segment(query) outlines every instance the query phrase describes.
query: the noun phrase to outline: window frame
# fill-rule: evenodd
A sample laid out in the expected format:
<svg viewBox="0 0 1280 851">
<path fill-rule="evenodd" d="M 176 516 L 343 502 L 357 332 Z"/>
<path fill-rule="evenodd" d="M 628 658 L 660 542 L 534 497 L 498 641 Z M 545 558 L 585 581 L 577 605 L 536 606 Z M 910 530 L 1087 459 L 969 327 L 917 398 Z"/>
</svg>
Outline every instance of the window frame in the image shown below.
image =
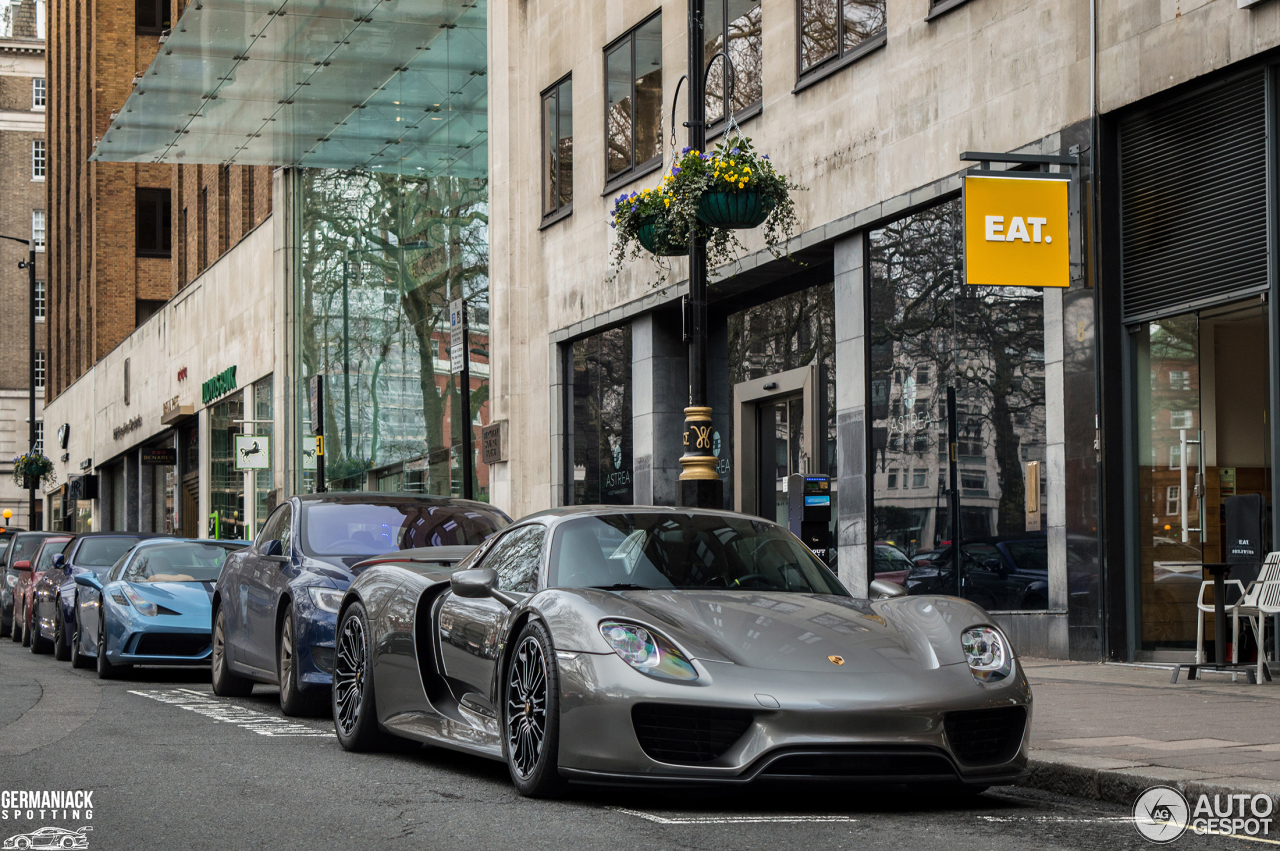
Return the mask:
<svg viewBox="0 0 1280 851">
<path fill-rule="evenodd" d="M 45 77 L 32 77 L 32 109 L 42 111 L 47 109 L 47 81 Z"/>
<path fill-rule="evenodd" d="M 46 250 L 47 236 L 47 224 L 46 211 L 43 209 L 32 209 L 31 247 L 36 251 L 42 253 Z M 40 223 L 37 228 L 37 221 Z"/>
<path fill-rule="evenodd" d="M 659 8 L 636 23 L 621 35 L 605 45 L 601 56 L 603 76 L 603 111 L 604 167 L 605 183 L 601 195 L 606 196 L 618 188 L 631 183 L 662 168 L 666 151 L 661 149 L 663 132 L 662 122 L 663 110 L 660 100 L 658 141 L 660 146 L 658 154 L 643 163 L 636 163 L 636 108 L 637 104 L 636 83 L 637 62 L 636 53 L 636 35 L 638 31 L 662 15 L 663 9 Z M 625 42 L 630 42 L 631 73 L 630 77 L 631 125 L 631 143 L 630 148 L 631 166 L 610 178 L 608 169 L 609 107 L 608 82 L 608 62 L 610 53 Z M 666 70 L 664 65 L 659 70 Z"/>
<path fill-rule="evenodd" d="M 40 322 L 44 322 L 46 318 L 47 304 L 47 289 L 45 280 L 36 279 L 36 284 L 34 305 L 35 321 Z"/>
<path fill-rule="evenodd" d="M 886 5 L 886 21 L 881 30 L 850 49 L 846 50 L 842 31 L 837 37 L 837 49 L 835 54 L 820 61 L 806 69 L 803 64 L 804 0 L 795 0 L 795 53 L 796 83 L 791 93 L 796 94 L 854 63 L 883 47 L 887 42 L 887 0 Z M 843 27 L 843 0 L 835 0 L 839 5 L 837 19 L 839 27 Z"/>
<path fill-rule="evenodd" d="M 43 390 L 47 383 L 47 362 L 46 353 L 42 350 L 35 351 L 35 357 L 33 373 L 34 376 L 35 388 L 39 390 Z"/>
<path fill-rule="evenodd" d="M 145 35 L 163 35 L 167 30 L 164 23 L 165 13 L 170 10 L 166 0 L 135 0 L 135 33 Z M 138 7 L 145 2 L 149 5 L 154 5 L 159 22 L 156 26 L 144 26 L 138 23 Z"/>
<path fill-rule="evenodd" d="M 735 122 L 740 124 L 761 114 L 763 110 L 763 86 L 761 86 L 761 97 L 733 114 Z M 706 135 L 708 142 L 726 132 L 727 126 L 727 108 L 717 120 L 707 122 Z M 722 35 L 725 53 L 728 57 L 729 31 L 729 15 L 728 6 L 729 0 L 708 0 L 708 2 L 719 3 L 722 8 Z M 728 98 L 727 86 L 725 91 L 720 94 L 727 106 Z M 763 0 L 760 0 L 761 19 L 763 22 Z M 761 51 L 763 58 L 763 30 L 762 28 Z M 709 67 L 708 63 L 708 67 L 703 69 L 704 77 Z M 735 68 L 735 90 L 737 86 L 736 72 Z M 704 57 L 709 64 L 710 57 Z"/>
<path fill-rule="evenodd" d="M 44 139 L 33 139 L 31 145 L 31 180 L 35 182 L 44 182 L 47 174 L 47 147 Z"/>
<path fill-rule="evenodd" d="M 162 187 L 140 187 L 135 187 L 135 257 L 166 259 L 173 258 L 172 214 L 172 190 Z M 153 194 L 158 198 L 163 195 L 165 200 L 158 202 L 159 208 L 156 213 L 157 218 L 156 223 L 159 230 L 159 244 L 163 246 L 165 230 L 165 218 L 169 220 L 169 246 L 167 250 L 162 247 L 156 248 L 144 248 L 139 237 L 140 232 L 138 226 L 143 196 Z"/>
<path fill-rule="evenodd" d="M 572 73 L 571 70 L 542 91 L 539 103 L 541 134 L 542 158 L 540 162 L 542 196 L 540 197 L 541 227 L 546 227 L 571 215 L 573 211 L 573 178 L 571 173 L 569 179 L 569 201 L 565 204 L 558 204 L 561 195 L 563 172 L 559 159 L 557 159 L 555 196 L 558 205 L 550 211 L 546 210 L 546 200 L 548 188 L 545 184 L 546 175 L 544 170 L 551 153 L 546 147 L 549 140 L 548 136 L 546 103 L 549 97 L 555 97 L 556 103 L 555 115 L 556 127 L 555 138 L 557 146 L 560 138 L 561 114 L 560 100 L 562 94 L 561 90 L 566 83 L 570 86 L 570 103 L 572 107 Z M 572 132 L 568 138 L 573 139 Z"/>
</svg>

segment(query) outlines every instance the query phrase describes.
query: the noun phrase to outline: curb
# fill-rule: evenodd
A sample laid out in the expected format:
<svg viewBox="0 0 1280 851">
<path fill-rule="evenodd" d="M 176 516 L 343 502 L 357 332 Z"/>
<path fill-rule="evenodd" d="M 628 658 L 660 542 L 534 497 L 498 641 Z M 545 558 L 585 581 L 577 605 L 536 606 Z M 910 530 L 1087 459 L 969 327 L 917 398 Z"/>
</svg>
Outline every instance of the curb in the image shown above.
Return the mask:
<svg viewBox="0 0 1280 851">
<path fill-rule="evenodd" d="M 1071 796 L 1109 802 L 1132 807 L 1141 793 L 1152 786 L 1163 785 L 1176 788 L 1193 803 L 1201 795 L 1266 795 L 1271 799 L 1273 811 L 1280 810 L 1280 783 L 1254 778 L 1226 776 L 1207 776 L 1201 772 L 1099 757 L 1034 750 L 1028 765 L 1030 774 L 1017 785 Z"/>
</svg>

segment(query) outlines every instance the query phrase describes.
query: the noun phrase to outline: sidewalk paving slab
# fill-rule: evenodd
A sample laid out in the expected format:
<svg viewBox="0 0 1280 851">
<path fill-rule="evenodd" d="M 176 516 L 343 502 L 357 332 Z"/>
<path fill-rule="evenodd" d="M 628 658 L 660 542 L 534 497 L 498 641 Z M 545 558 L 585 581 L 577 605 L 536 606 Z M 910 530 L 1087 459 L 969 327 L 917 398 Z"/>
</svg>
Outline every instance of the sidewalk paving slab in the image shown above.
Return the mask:
<svg viewBox="0 0 1280 851">
<path fill-rule="evenodd" d="M 1204 680 L 1169 683 L 1171 666 L 1104 664 L 1022 659 L 1034 696 L 1029 775 L 1023 785 L 1059 793 L 1131 805 L 1144 790 L 1156 785 L 1174 786 L 1188 796 L 1242 794 L 1269 796 L 1280 812 L 1280 722 L 1280 680 L 1250 686 L 1242 675 L 1233 683 L 1229 675 L 1207 674 Z"/>
</svg>

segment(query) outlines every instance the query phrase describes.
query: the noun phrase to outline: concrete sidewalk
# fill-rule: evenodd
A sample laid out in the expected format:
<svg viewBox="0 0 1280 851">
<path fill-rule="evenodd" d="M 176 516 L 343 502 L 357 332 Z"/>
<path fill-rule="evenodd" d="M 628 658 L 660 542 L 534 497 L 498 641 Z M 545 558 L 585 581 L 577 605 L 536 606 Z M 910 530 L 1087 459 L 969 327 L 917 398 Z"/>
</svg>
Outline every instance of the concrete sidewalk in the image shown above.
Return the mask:
<svg viewBox="0 0 1280 851">
<path fill-rule="evenodd" d="M 1280 805 L 1280 676 L 1273 667 L 1273 682 L 1249 686 L 1243 674 L 1235 684 L 1229 675 L 1206 673 L 1203 680 L 1170 684 L 1171 667 L 1078 663 L 1023 658 L 1022 662 L 1033 687 L 1032 775 L 1025 785 L 1062 793 L 1131 805 L 1142 791 L 1154 785 L 1172 785 L 1187 794 L 1265 793 Z"/>
</svg>

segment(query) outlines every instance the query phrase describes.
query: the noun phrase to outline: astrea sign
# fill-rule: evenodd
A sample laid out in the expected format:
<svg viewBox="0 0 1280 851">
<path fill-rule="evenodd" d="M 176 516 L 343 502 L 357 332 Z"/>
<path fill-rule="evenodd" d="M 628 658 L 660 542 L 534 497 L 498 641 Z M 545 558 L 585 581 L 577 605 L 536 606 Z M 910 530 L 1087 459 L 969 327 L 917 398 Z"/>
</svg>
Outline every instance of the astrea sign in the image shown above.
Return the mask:
<svg viewBox="0 0 1280 851">
<path fill-rule="evenodd" d="M 1069 257 L 1068 180 L 1057 176 L 1015 177 L 968 175 L 964 187 L 966 284 L 985 286 L 1069 287 Z"/>
</svg>

